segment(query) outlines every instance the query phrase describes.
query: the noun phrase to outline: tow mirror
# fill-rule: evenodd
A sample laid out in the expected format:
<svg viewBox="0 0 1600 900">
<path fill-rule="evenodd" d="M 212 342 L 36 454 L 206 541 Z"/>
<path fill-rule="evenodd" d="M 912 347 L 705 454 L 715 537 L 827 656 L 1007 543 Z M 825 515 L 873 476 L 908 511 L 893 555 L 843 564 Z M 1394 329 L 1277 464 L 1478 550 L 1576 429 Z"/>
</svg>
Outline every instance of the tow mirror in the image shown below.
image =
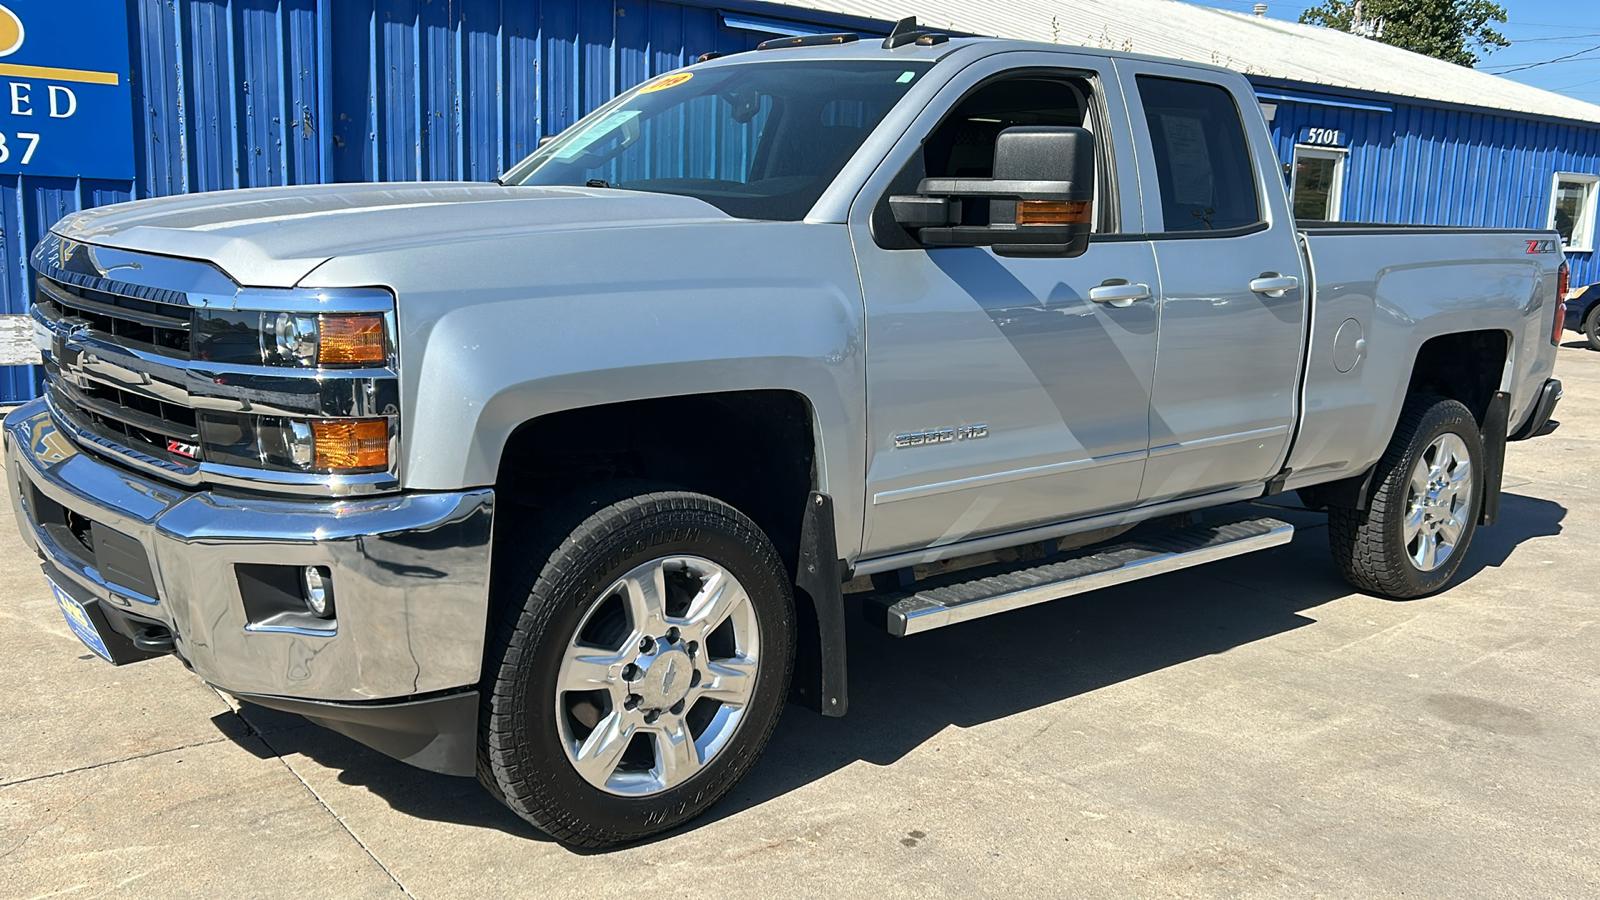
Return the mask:
<svg viewBox="0 0 1600 900">
<path fill-rule="evenodd" d="M 1086 251 L 1091 230 L 1093 190 L 1095 181 L 1094 137 L 1084 128 L 1059 126 L 1017 126 L 1004 129 L 996 139 L 993 178 L 930 178 L 922 180 L 915 195 L 890 197 L 890 207 L 897 222 L 926 246 L 990 246 L 1000 256 L 1077 257 Z M 988 200 L 990 225 L 960 225 L 965 200 Z"/>
</svg>

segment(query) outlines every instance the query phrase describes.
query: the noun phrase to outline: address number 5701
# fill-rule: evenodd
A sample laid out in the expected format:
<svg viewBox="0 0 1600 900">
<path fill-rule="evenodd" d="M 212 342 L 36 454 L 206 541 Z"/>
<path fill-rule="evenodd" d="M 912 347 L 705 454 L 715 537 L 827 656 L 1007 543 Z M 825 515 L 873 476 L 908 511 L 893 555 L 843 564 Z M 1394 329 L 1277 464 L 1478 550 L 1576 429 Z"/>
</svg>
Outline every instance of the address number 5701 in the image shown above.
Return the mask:
<svg viewBox="0 0 1600 900">
<path fill-rule="evenodd" d="M 39 145 L 41 135 L 37 133 L 18 132 L 14 137 L 18 143 L 26 141 L 26 146 L 22 153 L 20 165 L 29 165 Z M 12 153 L 12 144 L 4 133 L 0 133 L 0 165 L 10 160 Z"/>
</svg>

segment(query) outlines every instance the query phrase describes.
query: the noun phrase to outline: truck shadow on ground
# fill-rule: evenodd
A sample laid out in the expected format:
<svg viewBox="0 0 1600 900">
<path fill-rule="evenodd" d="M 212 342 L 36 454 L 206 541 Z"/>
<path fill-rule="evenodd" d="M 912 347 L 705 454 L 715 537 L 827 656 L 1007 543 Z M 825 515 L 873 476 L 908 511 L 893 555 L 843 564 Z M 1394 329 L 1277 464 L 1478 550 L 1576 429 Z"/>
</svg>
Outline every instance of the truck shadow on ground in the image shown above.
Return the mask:
<svg viewBox="0 0 1600 900">
<path fill-rule="evenodd" d="M 1280 513 L 1300 530 L 1290 545 L 901 640 L 852 622 L 850 637 L 850 714 L 830 719 L 793 706 L 787 709 L 765 754 L 747 778 L 699 824 L 738 814 L 858 762 L 887 767 L 948 727 L 967 728 L 1075 697 L 1130 679 L 1316 624 L 1304 611 L 1352 594 L 1328 554 L 1324 515 L 1299 511 Z M 496 802 L 472 780 L 419 771 L 292 716 L 247 705 L 244 716 L 277 756 L 301 754 L 334 771 L 342 784 L 363 787 L 404 815 L 503 831 L 537 840 L 549 840 Z M 1502 565 L 1520 543 L 1560 533 L 1566 509 L 1553 501 L 1506 493 L 1498 525 L 1478 531 L 1459 578 Z M 351 815 L 336 794 L 323 797 L 343 818 Z"/>
</svg>

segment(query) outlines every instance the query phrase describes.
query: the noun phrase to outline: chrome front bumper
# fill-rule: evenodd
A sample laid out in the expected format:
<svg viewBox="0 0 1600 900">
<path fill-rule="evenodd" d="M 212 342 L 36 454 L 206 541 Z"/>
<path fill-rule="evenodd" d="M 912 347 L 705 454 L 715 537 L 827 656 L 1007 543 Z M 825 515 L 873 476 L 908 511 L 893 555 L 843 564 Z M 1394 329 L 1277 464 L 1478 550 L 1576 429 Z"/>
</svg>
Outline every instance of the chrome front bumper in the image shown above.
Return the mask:
<svg viewBox="0 0 1600 900">
<path fill-rule="evenodd" d="M 204 680 L 231 693 L 349 704 L 410 698 L 474 686 L 480 677 L 488 600 L 493 492 L 489 490 L 316 501 L 248 498 L 185 490 L 138 475 L 80 451 L 56 429 L 42 400 L 16 409 L 4 422 L 4 458 L 19 526 L 62 589 L 120 622 L 154 622 L 150 634 L 169 632 L 172 649 Z M 328 566 L 333 574 L 336 618 L 318 621 L 247 611 L 239 566 Z M 69 527 L 51 524 L 49 516 L 62 517 Z"/>
</svg>

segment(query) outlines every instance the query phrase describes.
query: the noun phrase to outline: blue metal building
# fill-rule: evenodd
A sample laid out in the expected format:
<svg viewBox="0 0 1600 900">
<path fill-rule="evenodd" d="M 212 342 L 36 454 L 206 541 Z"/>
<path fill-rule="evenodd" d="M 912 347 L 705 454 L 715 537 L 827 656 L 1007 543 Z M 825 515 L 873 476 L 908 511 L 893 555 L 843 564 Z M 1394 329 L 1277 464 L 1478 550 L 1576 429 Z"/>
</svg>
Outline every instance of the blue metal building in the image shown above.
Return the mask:
<svg viewBox="0 0 1600 900">
<path fill-rule="evenodd" d="M 30 298 L 26 253 L 54 221 L 80 208 L 184 192 L 337 181 L 489 180 L 616 92 L 710 52 L 739 52 L 775 35 L 840 30 L 886 34 L 893 19 L 912 13 L 951 31 L 1114 47 L 1234 66 L 1257 83 L 1300 212 L 1357 221 L 1546 228 L 1563 209 L 1574 238 L 1596 243 L 1600 163 L 1600 108 L 1543 93 L 1501 95 L 1485 89 L 1441 97 L 1426 78 L 1410 93 L 1366 84 L 1337 70 L 1355 37 L 1275 21 L 1271 40 L 1246 31 L 1263 21 L 1160 0 L 1079 0 L 1069 7 L 1037 0 L 990 3 L 865 0 L 792 4 L 726 0 L 85 0 L 106 8 L 94 17 L 114 46 L 92 67 L 127 70 L 116 85 L 130 114 L 131 140 L 106 139 L 100 156 L 65 172 L 28 168 L 18 151 L 0 160 L 0 404 L 34 397 L 38 369 L 6 357 L 7 323 L 14 345 Z M 1 138 L 46 131 L 67 102 L 56 81 L 68 44 L 29 25 L 31 56 L 0 57 Z M 1299 46 L 1285 51 L 1295 64 L 1236 58 L 1235 49 L 1271 47 L 1281 37 L 1304 39 L 1335 41 L 1322 68 Z M 28 23 L 60 5 L 56 0 L 0 0 L 0 46 L 5 43 L 7 12 Z M 1600 280 L 1594 252 L 1569 251 L 1576 285 Z M 79 76 L 73 101 L 98 89 Z M 37 101 L 34 109 L 16 105 L 16 90 Z M 91 125 L 118 117 L 98 113 Z"/>
</svg>

